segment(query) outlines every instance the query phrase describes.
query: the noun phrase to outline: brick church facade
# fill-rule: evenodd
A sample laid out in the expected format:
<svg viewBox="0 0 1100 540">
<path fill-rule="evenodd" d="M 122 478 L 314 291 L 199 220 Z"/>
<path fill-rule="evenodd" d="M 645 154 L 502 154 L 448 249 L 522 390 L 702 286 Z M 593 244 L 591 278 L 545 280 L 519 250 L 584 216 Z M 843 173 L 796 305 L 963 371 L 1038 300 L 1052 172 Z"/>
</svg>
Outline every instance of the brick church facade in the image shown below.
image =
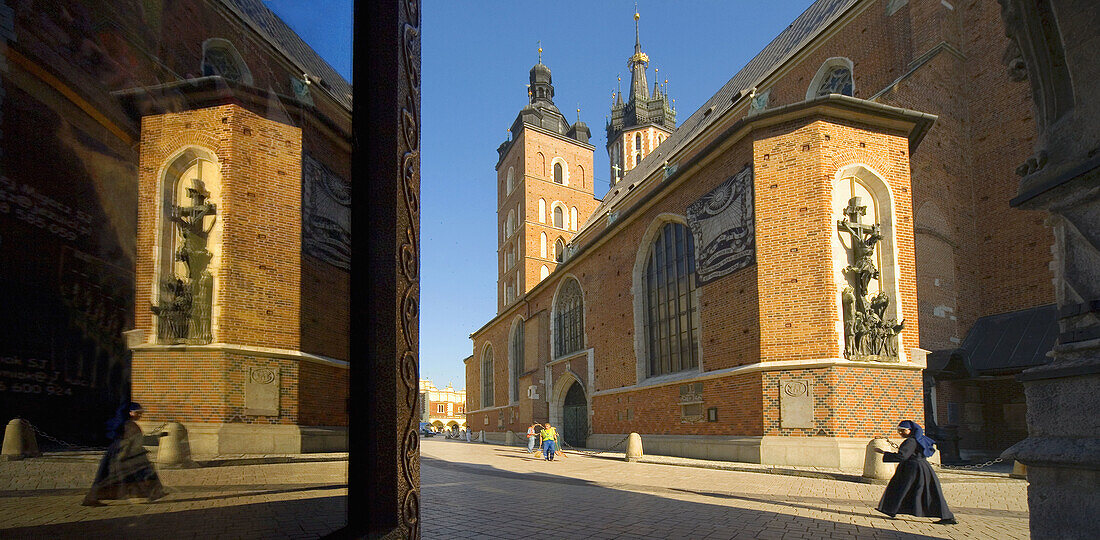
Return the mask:
<svg viewBox="0 0 1100 540">
<path fill-rule="evenodd" d="M 1024 399 L 1013 373 L 1044 361 L 1043 335 L 1050 326 L 1049 232 L 1039 212 L 1007 211 L 1016 187 L 1012 167 L 1030 155 L 1035 136 L 1028 85 L 1016 73 L 1005 74 L 1002 57 L 1011 52 L 994 3 L 917 0 L 817 0 L 693 114 L 679 123 L 660 84 L 646 83 L 648 57 L 636 39 L 629 93 L 617 97 L 607 128 L 612 185 L 602 201 L 593 197 L 588 127 L 567 122 L 554 106 L 550 70 L 540 62 L 530 71 L 532 93 L 498 152 L 501 281 L 497 316 L 473 333 L 473 357 L 466 362 L 469 427 L 501 441 L 535 421 L 552 422 L 572 446 L 606 447 L 638 431 L 648 452 L 780 464 L 850 466 L 861 464 L 867 438 L 889 435 L 899 419 L 927 419 L 962 437 L 958 445 L 974 454 L 998 452 L 1027 434 L 1014 423 Z"/>
</svg>

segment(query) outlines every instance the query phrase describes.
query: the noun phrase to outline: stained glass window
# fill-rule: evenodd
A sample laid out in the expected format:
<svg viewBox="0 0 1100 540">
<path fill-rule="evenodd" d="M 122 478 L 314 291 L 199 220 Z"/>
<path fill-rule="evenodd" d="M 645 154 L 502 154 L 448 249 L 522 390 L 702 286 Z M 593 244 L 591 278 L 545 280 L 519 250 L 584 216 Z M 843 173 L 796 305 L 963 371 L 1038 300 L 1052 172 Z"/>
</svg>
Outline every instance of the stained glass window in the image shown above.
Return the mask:
<svg viewBox="0 0 1100 540">
<path fill-rule="evenodd" d="M 583 299 L 579 284 L 575 279 L 569 278 L 558 293 L 554 323 L 555 337 L 555 358 L 581 350 L 583 346 Z"/>
</svg>

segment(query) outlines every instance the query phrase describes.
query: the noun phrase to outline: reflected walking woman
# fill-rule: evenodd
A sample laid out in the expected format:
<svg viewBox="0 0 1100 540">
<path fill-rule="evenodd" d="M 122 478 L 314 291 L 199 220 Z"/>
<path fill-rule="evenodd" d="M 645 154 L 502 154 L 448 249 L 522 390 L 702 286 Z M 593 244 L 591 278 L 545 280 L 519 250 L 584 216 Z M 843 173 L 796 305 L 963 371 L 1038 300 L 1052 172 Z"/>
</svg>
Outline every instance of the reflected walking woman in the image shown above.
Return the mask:
<svg viewBox="0 0 1100 540">
<path fill-rule="evenodd" d="M 147 457 L 147 452 L 144 448 L 144 434 L 136 422 L 142 416 L 142 408 L 138 403 L 130 402 L 120 406 L 115 415 L 107 424 L 107 435 L 112 441 L 100 463 L 94 482 L 82 504 L 86 506 L 102 506 L 102 500 L 137 498 L 147 498 L 150 502 L 163 497 L 166 493 L 152 464 Z"/>
<path fill-rule="evenodd" d="M 876 452 L 884 454 L 884 462 L 899 462 L 896 472 L 889 482 L 876 510 L 893 518 L 897 514 L 905 514 L 921 517 L 939 517 L 937 524 L 956 524 L 956 521 L 946 502 L 937 476 L 926 458 L 934 454 L 934 440 L 924 435 L 921 427 L 913 421 L 906 420 L 899 423 L 897 431 L 905 439 L 899 447 L 897 452 L 889 452 L 876 448 Z"/>
</svg>

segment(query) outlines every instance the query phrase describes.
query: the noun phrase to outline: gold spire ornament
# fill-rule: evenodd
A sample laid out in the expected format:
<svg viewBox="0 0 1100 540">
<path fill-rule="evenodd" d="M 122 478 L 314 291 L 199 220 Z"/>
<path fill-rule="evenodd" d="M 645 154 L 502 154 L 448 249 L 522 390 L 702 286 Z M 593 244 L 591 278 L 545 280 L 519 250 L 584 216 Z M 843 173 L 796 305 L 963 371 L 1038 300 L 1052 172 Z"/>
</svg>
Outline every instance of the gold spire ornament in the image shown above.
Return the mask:
<svg viewBox="0 0 1100 540">
<path fill-rule="evenodd" d="M 543 49 L 541 46 L 541 40 L 538 40 L 538 63 L 542 65 L 542 57 Z"/>
</svg>

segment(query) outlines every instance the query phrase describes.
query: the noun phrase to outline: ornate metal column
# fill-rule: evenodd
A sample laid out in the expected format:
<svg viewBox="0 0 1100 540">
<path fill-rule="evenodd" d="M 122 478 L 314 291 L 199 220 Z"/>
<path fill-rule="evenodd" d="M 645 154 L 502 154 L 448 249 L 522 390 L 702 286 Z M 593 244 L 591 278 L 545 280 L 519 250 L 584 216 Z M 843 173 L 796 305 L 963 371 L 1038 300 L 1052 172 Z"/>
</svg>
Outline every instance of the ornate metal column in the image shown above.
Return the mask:
<svg viewBox="0 0 1100 540">
<path fill-rule="evenodd" d="M 1031 535 L 1037 538 L 1089 538 L 1095 536 L 1095 516 L 1100 514 L 1100 419 L 1095 415 L 1100 403 L 1096 390 L 1100 387 L 1100 61 L 1094 53 L 1100 41 L 1100 5 L 1093 0 L 1000 0 L 1007 33 L 1014 43 L 1004 56 L 1013 81 L 1030 80 L 1040 137 L 1036 153 L 1016 170 L 1022 179 L 1013 206 L 1048 210 L 1055 234 L 1053 270 L 1061 330 L 1051 363 L 1021 373 L 1027 399 L 1028 438 L 1004 453 L 1028 466 Z"/>
<path fill-rule="evenodd" d="M 352 215 L 353 246 L 352 269 L 352 331 L 349 447 L 350 451 L 348 521 L 345 536 L 380 538 L 420 538 L 418 402 L 419 229 L 420 57 L 420 0 L 390 0 L 374 2 L 355 2 L 355 69 L 353 177 L 355 187 Z"/>
</svg>

